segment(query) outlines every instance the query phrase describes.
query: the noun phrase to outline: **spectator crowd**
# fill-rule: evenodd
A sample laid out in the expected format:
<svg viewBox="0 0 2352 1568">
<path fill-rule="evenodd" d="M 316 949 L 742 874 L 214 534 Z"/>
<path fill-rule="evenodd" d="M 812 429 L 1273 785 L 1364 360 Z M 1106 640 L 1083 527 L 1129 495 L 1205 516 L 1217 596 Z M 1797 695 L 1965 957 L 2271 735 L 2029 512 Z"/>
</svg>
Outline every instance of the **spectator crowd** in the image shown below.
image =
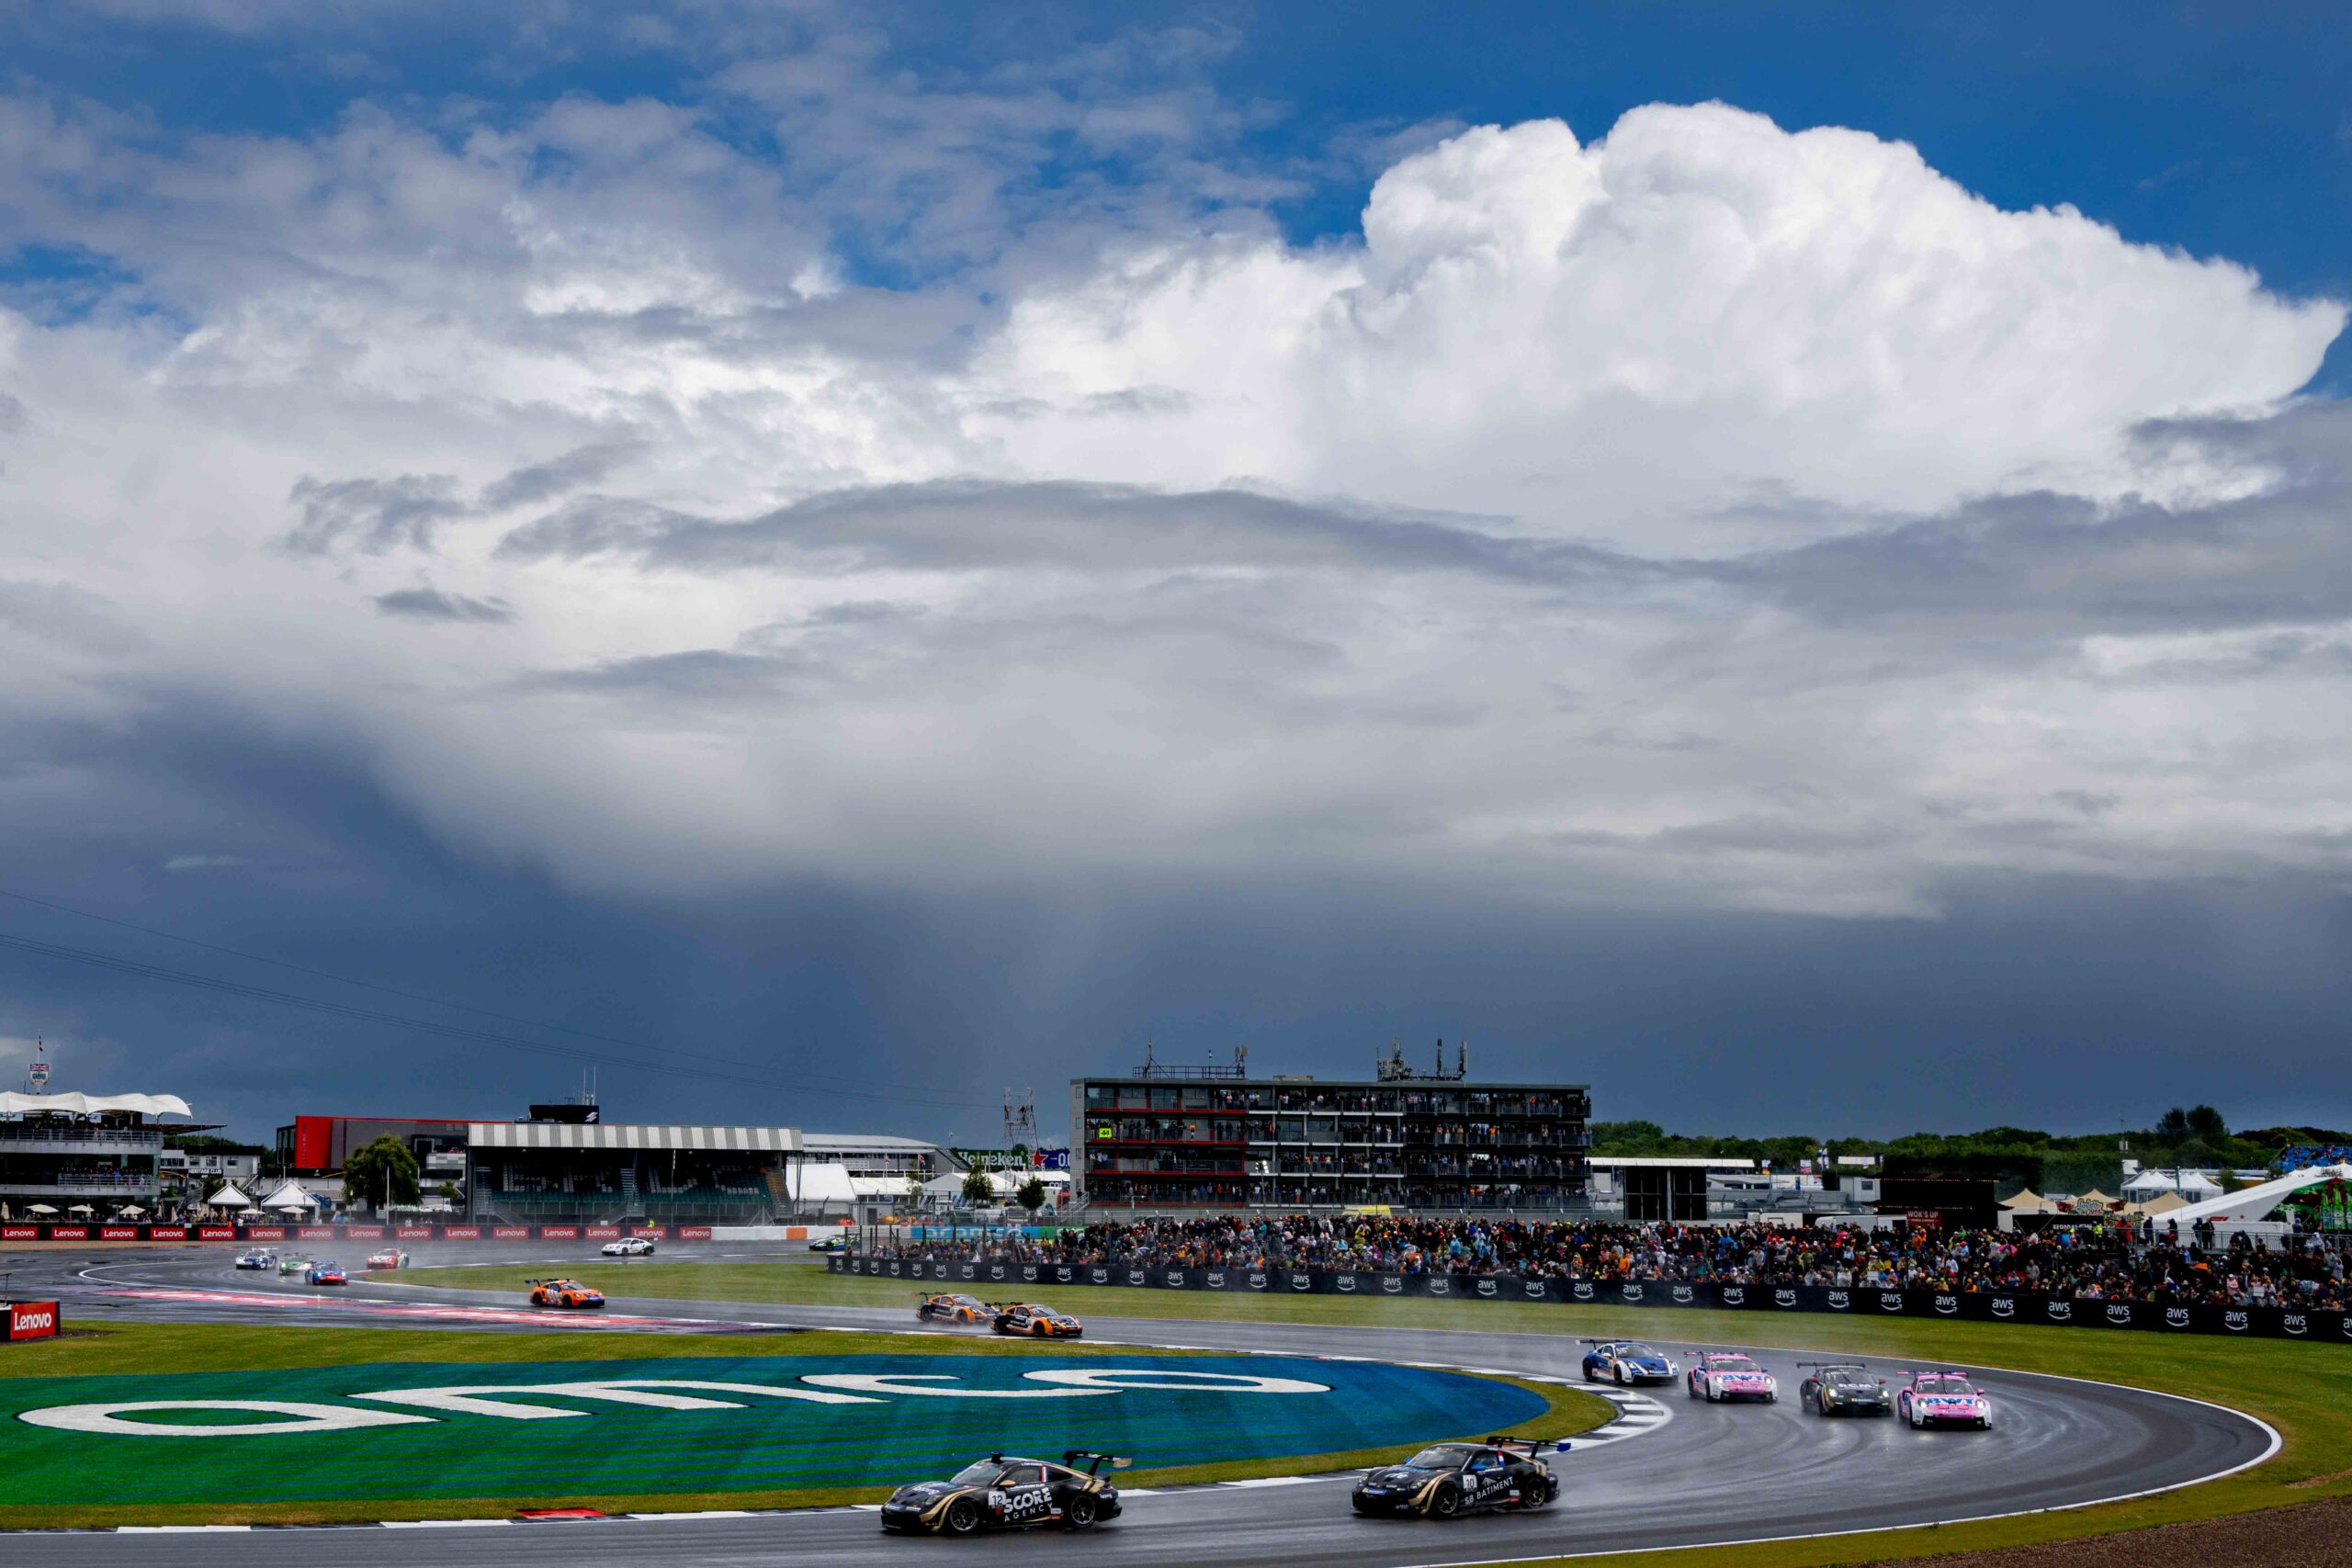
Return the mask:
<svg viewBox="0 0 2352 1568">
<path fill-rule="evenodd" d="M 884 1251 L 906 1258 L 1154 1268 L 1316 1269 L 1403 1274 L 1455 1273 L 1623 1282 L 1678 1282 L 2036 1292 L 2076 1299 L 2324 1309 L 2352 1308 L 2346 1252 L 2323 1235 L 2294 1235 L 2276 1246 L 2196 1229 L 2183 1235 L 2115 1220 L 2026 1233 L 1917 1225 L 1882 1229 L 1843 1224 L 1692 1226 L 1581 1221 L 1239 1214 L 1089 1224 L 1035 1237 L 1017 1234 L 981 1240 L 901 1239 Z"/>
</svg>

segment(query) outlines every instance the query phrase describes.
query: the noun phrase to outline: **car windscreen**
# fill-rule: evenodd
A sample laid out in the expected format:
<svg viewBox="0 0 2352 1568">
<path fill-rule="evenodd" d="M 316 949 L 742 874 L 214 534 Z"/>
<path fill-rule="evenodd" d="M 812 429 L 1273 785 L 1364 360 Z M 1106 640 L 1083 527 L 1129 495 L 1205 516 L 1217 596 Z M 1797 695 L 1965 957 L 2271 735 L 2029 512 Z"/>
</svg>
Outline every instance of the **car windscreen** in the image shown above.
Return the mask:
<svg viewBox="0 0 2352 1568">
<path fill-rule="evenodd" d="M 1407 1461 L 1408 1468 L 1437 1470 L 1457 1469 L 1461 1466 L 1470 1450 L 1460 1446 L 1442 1445 L 1425 1449 Z"/>
<path fill-rule="evenodd" d="M 1964 1380 L 1957 1378 L 1931 1378 L 1920 1381 L 1916 1386 L 1916 1392 L 1934 1394 L 1968 1395 L 1973 1393 L 1972 1386 Z"/>
<path fill-rule="evenodd" d="M 1622 1359 L 1661 1359 L 1654 1348 L 1645 1344 L 1627 1344 L 1618 1348 L 1616 1354 Z"/>
<path fill-rule="evenodd" d="M 1824 1381 L 1833 1385 L 1840 1387 L 1872 1386 L 1872 1380 L 1865 1374 L 1851 1369 L 1831 1369 L 1823 1374 Z"/>
<path fill-rule="evenodd" d="M 1001 1469 L 1001 1464 L 984 1461 L 968 1465 L 951 1477 L 951 1483 L 961 1486 L 970 1486 L 993 1484 Z"/>
<path fill-rule="evenodd" d="M 1708 1365 L 1711 1371 L 1734 1373 L 1757 1371 L 1760 1370 L 1751 1359 L 1743 1356 L 1734 1356 L 1716 1359 Z"/>
</svg>

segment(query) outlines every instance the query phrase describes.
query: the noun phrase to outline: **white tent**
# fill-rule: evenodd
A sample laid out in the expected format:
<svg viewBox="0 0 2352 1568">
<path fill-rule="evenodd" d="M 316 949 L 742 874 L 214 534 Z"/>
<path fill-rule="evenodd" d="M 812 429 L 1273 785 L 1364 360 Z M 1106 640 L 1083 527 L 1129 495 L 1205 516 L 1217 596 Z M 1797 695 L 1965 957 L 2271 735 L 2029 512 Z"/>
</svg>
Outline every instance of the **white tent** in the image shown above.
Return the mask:
<svg viewBox="0 0 2352 1568">
<path fill-rule="evenodd" d="M 846 1166 L 838 1162 L 797 1163 L 787 1173 L 787 1190 L 794 1201 L 803 1204 L 850 1203 L 857 1197 Z"/>
<path fill-rule="evenodd" d="M 2303 1168 L 2277 1179 L 2234 1192 L 2194 1202 L 2165 1214 L 2164 1219 L 2185 1229 L 2197 1223 L 2210 1222 L 2220 1227 L 2232 1221 L 2250 1222 L 2267 1218 L 2284 1199 L 2305 1188 L 2332 1180 L 2352 1180 L 2352 1164 Z"/>
<path fill-rule="evenodd" d="M 318 1206 L 320 1200 L 301 1188 L 298 1182 L 288 1179 L 258 1206 L 275 1212 L 288 1212 L 303 1211 Z"/>
<path fill-rule="evenodd" d="M 180 1097 L 166 1095 L 89 1095 L 74 1092 L 53 1094 L 33 1094 L 0 1091 L 0 1115 L 51 1113 L 55 1114 L 84 1115 L 113 1111 L 155 1116 L 174 1114 L 186 1118 L 193 1115 L 188 1104 Z"/>
<path fill-rule="evenodd" d="M 54 1214 L 59 1212 L 52 1206 L 42 1203 L 35 1203 L 28 1206 L 28 1213 L 33 1214 L 42 1214 L 46 1215 Z"/>
<path fill-rule="evenodd" d="M 2177 1193 L 2190 1201 L 2218 1196 L 2223 1191 L 2222 1187 L 2201 1172 L 2193 1169 L 2173 1170 L 2146 1168 L 2132 1179 L 2123 1190 L 2127 1200 L 2145 1201 L 2165 1193 Z"/>
<path fill-rule="evenodd" d="M 206 1204 L 217 1209 L 251 1209 L 256 1205 L 232 1179 L 205 1200 Z"/>
</svg>

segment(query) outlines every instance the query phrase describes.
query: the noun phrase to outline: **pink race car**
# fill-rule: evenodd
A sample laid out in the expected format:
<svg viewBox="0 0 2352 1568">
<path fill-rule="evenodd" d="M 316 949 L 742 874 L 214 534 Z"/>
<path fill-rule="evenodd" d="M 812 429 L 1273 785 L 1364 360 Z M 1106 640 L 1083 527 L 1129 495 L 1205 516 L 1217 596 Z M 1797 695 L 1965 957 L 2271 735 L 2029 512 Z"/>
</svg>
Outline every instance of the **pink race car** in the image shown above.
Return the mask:
<svg viewBox="0 0 2352 1568">
<path fill-rule="evenodd" d="M 1934 1426 L 1962 1426 L 1988 1430 L 1992 1421 L 1990 1400 L 1961 1373 L 1947 1371 L 1917 1371 L 1896 1395 L 1896 1414 L 1917 1430 Z"/>
<path fill-rule="evenodd" d="M 1777 1402 L 1777 1379 L 1743 1353 L 1700 1352 L 1685 1377 L 1689 1397 L 1714 1403 L 1741 1400 Z"/>
</svg>

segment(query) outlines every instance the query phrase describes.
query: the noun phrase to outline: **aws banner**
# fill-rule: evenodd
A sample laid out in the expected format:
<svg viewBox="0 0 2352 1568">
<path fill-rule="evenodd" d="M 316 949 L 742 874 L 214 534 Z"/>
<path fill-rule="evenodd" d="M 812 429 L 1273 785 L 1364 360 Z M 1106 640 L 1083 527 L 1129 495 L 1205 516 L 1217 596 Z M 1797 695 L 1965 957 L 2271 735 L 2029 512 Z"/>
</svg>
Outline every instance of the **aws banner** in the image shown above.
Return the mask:
<svg viewBox="0 0 2352 1568">
<path fill-rule="evenodd" d="M 1007 1286 L 1089 1286 L 1258 1293 L 1450 1298 L 1602 1305 L 2014 1322 L 2064 1326 L 2245 1337 L 2309 1338 L 2352 1344 L 2352 1313 L 2054 1297 L 2041 1293 L 1581 1280 L 1503 1275 L 1413 1274 L 1314 1269 L 1223 1268 L 1217 1269 L 920 1260 L 837 1254 L 826 1260 L 831 1270 L 975 1290 L 977 1294 Z"/>
</svg>

